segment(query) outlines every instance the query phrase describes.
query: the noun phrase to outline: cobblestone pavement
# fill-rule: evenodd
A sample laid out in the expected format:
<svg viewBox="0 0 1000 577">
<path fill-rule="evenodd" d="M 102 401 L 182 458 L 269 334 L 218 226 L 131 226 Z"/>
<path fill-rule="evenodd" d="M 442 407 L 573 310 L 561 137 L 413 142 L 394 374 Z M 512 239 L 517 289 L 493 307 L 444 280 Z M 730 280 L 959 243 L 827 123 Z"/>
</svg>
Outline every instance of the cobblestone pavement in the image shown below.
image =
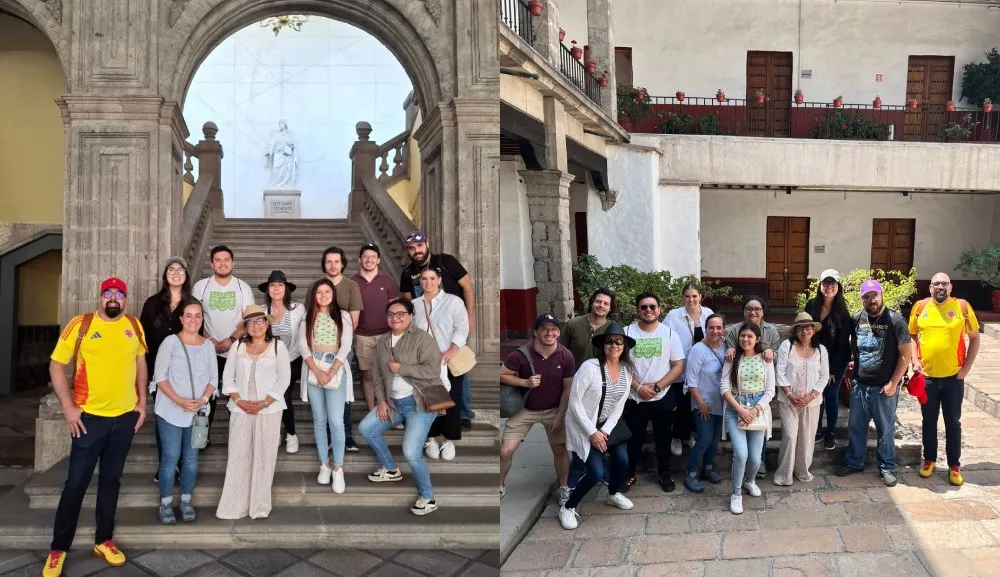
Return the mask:
<svg viewBox="0 0 1000 577">
<path fill-rule="evenodd" d="M 560 527 L 554 502 L 503 566 L 504 577 L 721 576 L 876 576 L 880 577 L 929 575 L 983 577 L 1000 573 L 1000 422 L 967 401 L 963 407 L 963 488 L 952 487 L 947 481 L 943 441 L 939 445 L 938 470 L 931 479 L 920 479 L 915 468 L 902 468 L 899 486 L 883 487 L 870 461 L 865 473 L 838 478 L 825 470 L 813 470 L 816 479 L 807 484 L 797 482 L 791 487 L 775 487 L 769 478 L 758 482 L 764 494 L 759 498 L 744 496 L 744 513 L 737 517 L 728 511 L 728 479 L 700 495 L 687 493 L 679 482 L 674 494 L 664 495 L 651 477 L 642 478 L 629 494 L 636 507 L 626 512 L 604 505 L 605 487 L 595 500 L 580 506 L 580 528 L 567 532 Z M 919 432 L 919 407 L 911 398 L 903 398 L 897 415 L 903 437 Z M 938 426 L 943 439 L 943 422 Z"/>
<path fill-rule="evenodd" d="M 499 575 L 499 551 L 463 550 L 405 550 L 401 551 L 332 549 L 319 551 L 291 549 L 279 550 L 258 550 L 167 550 L 125 551 L 130 561 L 123 567 L 111 568 L 103 561 L 92 556 L 89 550 L 73 550 L 68 557 L 63 572 L 64 577 L 104 576 L 127 577 L 357 577 L 495 577 Z M 0 576 L 38 576 L 47 551 L 31 552 L 0 550 Z"/>
</svg>

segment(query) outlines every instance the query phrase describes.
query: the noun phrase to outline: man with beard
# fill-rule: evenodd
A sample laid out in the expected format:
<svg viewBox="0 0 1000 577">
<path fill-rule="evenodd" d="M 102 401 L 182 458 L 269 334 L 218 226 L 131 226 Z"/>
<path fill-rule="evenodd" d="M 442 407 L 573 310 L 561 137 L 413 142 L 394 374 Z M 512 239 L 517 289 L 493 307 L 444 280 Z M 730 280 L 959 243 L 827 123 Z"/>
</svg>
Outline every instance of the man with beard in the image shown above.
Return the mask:
<svg viewBox="0 0 1000 577">
<path fill-rule="evenodd" d="M 678 409 L 677 399 L 683 396 L 668 390 L 672 387 L 683 387 L 683 383 L 676 382 L 684 371 L 684 351 L 679 335 L 666 324 L 660 322 L 660 301 L 656 294 L 645 292 L 636 297 L 637 320 L 625 329 L 626 334 L 637 341 L 633 352 L 636 374 L 631 386 L 630 398 L 626 403 L 623 415 L 632 434 L 628 442 L 629 474 L 625 489 L 629 488 L 636 483 L 636 470 L 642 455 L 642 449 L 648 424 L 652 420 L 656 454 L 659 484 L 664 492 L 673 492 L 676 487 L 670 473 L 671 445 L 674 411 Z M 690 408 L 685 406 L 680 409 L 686 411 Z"/>
<path fill-rule="evenodd" d="M 361 311 L 365 308 L 359 285 L 353 280 L 342 275 L 346 267 L 346 253 L 341 247 L 331 246 L 324 251 L 322 259 L 322 267 L 326 278 L 334 284 L 336 301 L 341 310 L 349 313 L 352 324 L 352 330 L 356 330 L 359 324 Z M 345 450 L 349 452 L 358 452 L 359 448 L 352 435 L 351 404 L 345 403 L 343 419 L 346 437 Z M 353 349 L 348 358 L 348 363 L 354 355 Z"/>
<path fill-rule="evenodd" d="M 360 271 L 350 278 L 358 285 L 363 303 L 363 307 L 359 314 L 358 325 L 354 328 L 355 348 L 358 366 L 360 370 L 364 395 L 369 411 L 375 409 L 372 374 L 372 363 L 377 338 L 390 330 L 386 315 L 380 312 L 387 309 L 389 302 L 398 297 L 398 291 L 395 281 L 388 275 L 380 270 L 380 252 L 377 245 L 369 243 L 362 246 L 359 256 Z"/>
<path fill-rule="evenodd" d="M 101 283 L 98 311 L 74 317 L 64 329 L 51 356 L 50 373 L 53 389 L 58 398 L 71 435 L 69 470 L 56 513 L 50 551 L 43 568 L 43 577 L 56 577 L 61 574 L 66 555 L 74 538 L 84 497 L 98 462 L 100 467 L 97 489 L 95 544 L 92 553 L 115 567 L 125 564 L 126 559 L 113 540 L 120 481 L 134 436 L 145 420 L 148 374 L 145 356 L 147 349 L 141 325 L 135 317 L 123 314 L 128 290 L 124 281 L 112 276 Z M 71 392 L 64 369 L 75 358 Z"/>
<path fill-rule="evenodd" d="M 849 440 L 844 464 L 836 469 L 835 474 L 841 477 L 863 471 L 866 452 L 869 423 L 874 420 L 878 438 L 877 445 L 878 470 L 883 483 L 889 487 L 896 486 L 894 432 L 899 385 L 910 362 L 911 340 L 906 321 L 900 313 L 884 306 L 882 287 L 877 280 L 869 279 L 860 286 L 863 309 L 853 316 L 854 330 L 851 338 L 855 370 L 852 386 L 848 428 Z"/>
<path fill-rule="evenodd" d="M 614 310 L 614 293 L 609 288 L 599 288 L 593 292 L 590 298 L 587 314 L 574 317 L 568 320 L 563 327 L 559 341 L 572 352 L 576 366 L 580 367 L 584 361 L 595 358 L 596 351 L 592 343 L 593 336 L 603 334 L 609 323 L 609 316 Z"/>
<path fill-rule="evenodd" d="M 447 293 L 457 296 L 463 300 L 468 314 L 470 336 L 474 333 L 476 323 L 474 289 L 471 277 L 461 263 L 453 256 L 445 253 L 431 254 L 426 235 L 420 230 L 414 230 L 408 234 L 405 242 L 407 252 L 412 262 L 401 272 L 399 291 L 404 298 L 414 299 L 423 293 L 419 283 L 420 273 L 429 267 L 438 269 L 443 272 L 441 288 Z M 468 374 L 463 376 L 463 393 L 461 405 L 461 417 L 463 429 L 470 430 L 475 414 L 471 409 L 470 399 L 471 395 Z"/>
<path fill-rule="evenodd" d="M 970 371 L 979 349 L 979 325 L 974 312 L 966 301 L 951 297 L 952 284 L 946 273 L 938 273 L 931 278 L 930 289 L 931 298 L 922 300 L 913 307 L 909 322 L 909 332 L 913 339 L 912 368 L 915 373 L 924 373 L 927 402 L 921 406 L 924 461 L 919 473 L 922 478 L 931 478 L 935 469 L 938 442 L 937 427 L 939 415 L 943 411 L 946 437 L 946 452 L 949 471 L 949 480 L 953 486 L 962 486 L 963 480 L 960 470 L 961 442 L 961 410 L 964 397 L 964 380 Z M 968 334 L 968 348 L 964 339 Z"/>
<path fill-rule="evenodd" d="M 255 303 L 252 289 L 247 283 L 233 276 L 234 258 L 232 250 L 223 244 L 210 249 L 210 257 L 213 276 L 198 281 L 192 288 L 192 294 L 203 303 L 204 335 L 209 337 L 214 345 L 217 358 L 219 384 L 222 382 L 222 377 L 230 347 L 245 333 L 242 317 L 245 307 Z M 213 423 L 217 405 L 214 398 L 209 404 L 209 424 Z"/>
</svg>

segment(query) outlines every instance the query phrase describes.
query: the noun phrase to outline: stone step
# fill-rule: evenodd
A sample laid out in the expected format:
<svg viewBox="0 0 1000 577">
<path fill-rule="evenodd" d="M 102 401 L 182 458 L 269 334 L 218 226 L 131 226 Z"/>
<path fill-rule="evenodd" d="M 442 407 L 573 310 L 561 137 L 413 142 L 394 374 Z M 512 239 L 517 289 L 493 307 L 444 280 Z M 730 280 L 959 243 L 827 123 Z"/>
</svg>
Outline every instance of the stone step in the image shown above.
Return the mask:
<svg viewBox="0 0 1000 577">
<path fill-rule="evenodd" d="M 451 461 L 425 458 L 432 475 L 441 474 L 481 474 L 490 473 L 499 474 L 499 445 L 495 443 L 488 446 L 458 446 L 455 459 Z M 279 448 L 276 468 L 277 472 L 319 473 L 319 459 L 314 445 L 300 447 L 300 452 L 293 454 L 286 454 L 283 447 Z M 125 469 L 126 473 L 144 473 L 151 480 L 159 465 L 156 449 L 154 445 L 132 445 Z M 213 441 L 213 445 L 199 453 L 199 473 L 225 472 L 227 461 L 227 447 Z M 371 449 L 365 448 L 356 453 L 346 452 L 343 466 L 346 472 L 368 474 L 380 466 Z M 399 445 L 390 445 L 390 449 L 397 463 L 406 475 L 410 471 Z"/>
<path fill-rule="evenodd" d="M 837 438 L 847 438 L 848 422 L 848 409 L 841 406 L 838 416 L 835 432 Z M 772 405 L 772 439 L 780 441 L 783 435 L 783 425 L 776 409 Z M 654 437 L 652 423 L 647 426 L 646 437 L 646 443 L 653 443 Z M 869 426 L 869 438 L 873 439 L 878 438 L 873 425 Z M 684 444 L 684 449 L 685 453 L 689 451 L 688 447 Z M 897 438 L 900 438 L 900 434 L 897 430 Z"/>
</svg>

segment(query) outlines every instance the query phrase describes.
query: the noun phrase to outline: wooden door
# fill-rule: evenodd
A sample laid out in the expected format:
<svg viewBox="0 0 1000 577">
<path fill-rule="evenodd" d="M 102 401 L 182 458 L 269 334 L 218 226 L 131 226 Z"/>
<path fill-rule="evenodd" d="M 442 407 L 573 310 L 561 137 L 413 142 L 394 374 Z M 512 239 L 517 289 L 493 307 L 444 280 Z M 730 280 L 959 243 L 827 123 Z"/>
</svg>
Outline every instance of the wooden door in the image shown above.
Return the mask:
<svg viewBox="0 0 1000 577">
<path fill-rule="evenodd" d="M 919 103 L 917 111 L 906 110 L 904 129 L 904 140 L 921 141 L 937 140 L 947 122 L 947 113 L 944 106 L 952 97 L 954 66 L 954 57 L 930 56 L 910 56 L 908 62 L 906 102 L 915 98 Z"/>
<path fill-rule="evenodd" d="M 632 86 L 633 82 L 632 47 L 615 47 L 615 75 L 617 84 Z"/>
<path fill-rule="evenodd" d="M 770 52 L 748 51 L 747 56 L 746 134 L 752 136 L 785 137 L 789 136 L 790 126 L 790 109 L 792 97 L 792 52 Z M 757 104 L 756 95 L 758 90 L 763 90 L 766 99 L 764 104 Z"/>
<path fill-rule="evenodd" d="M 873 220 L 872 234 L 871 268 L 886 271 L 894 270 L 907 274 L 913 266 L 915 219 L 877 219 Z"/>
<path fill-rule="evenodd" d="M 774 306 L 795 306 L 797 294 L 806 290 L 807 286 L 809 230 L 810 219 L 806 217 L 778 217 L 770 216 L 767 220 L 766 247 L 766 269 L 769 303 Z"/>
</svg>

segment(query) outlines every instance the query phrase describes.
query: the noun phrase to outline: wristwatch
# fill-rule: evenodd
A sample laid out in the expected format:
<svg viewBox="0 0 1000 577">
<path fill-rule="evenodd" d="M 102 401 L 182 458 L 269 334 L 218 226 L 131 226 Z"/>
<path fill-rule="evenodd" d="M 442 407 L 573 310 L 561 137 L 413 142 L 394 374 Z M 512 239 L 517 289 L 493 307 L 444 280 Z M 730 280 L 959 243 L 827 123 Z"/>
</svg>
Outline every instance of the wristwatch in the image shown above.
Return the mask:
<svg viewBox="0 0 1000 577">
<path fill-rule="evenodd" d="M 659 385 L 654 383 L 652 386 L 654 393 L 659 394 L 662 390 L 662 389 Z"/>
</svg>

